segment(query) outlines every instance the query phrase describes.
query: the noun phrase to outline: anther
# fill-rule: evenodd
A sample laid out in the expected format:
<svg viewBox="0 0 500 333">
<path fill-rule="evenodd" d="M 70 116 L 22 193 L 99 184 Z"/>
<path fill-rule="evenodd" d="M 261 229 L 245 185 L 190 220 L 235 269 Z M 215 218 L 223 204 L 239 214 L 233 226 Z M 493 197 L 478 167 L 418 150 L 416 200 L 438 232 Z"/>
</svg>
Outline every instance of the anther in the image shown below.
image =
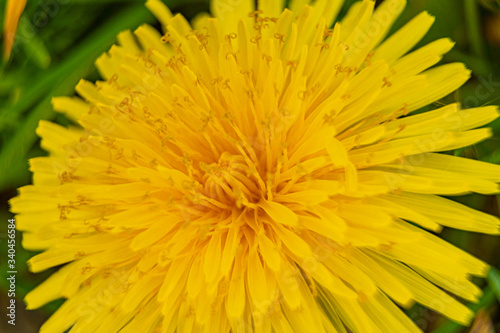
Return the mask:
<svg viewBox="0 0 500 333">
<path fill-rule="evenodd" d="M 211 85 L 214 85 L 223 81 L 225 79 L 221 76 L 219 77 L 218 77 L 215 79 L 211 81 Z"/>
<path fill-rule="evenodd" d="M 323 39 L 327 39 L 325 38 L 330 37 L 333 35 L 333 31 L 335 30 L 331 29 L 325 29 L 323 35 Z"/>
<path fill-rule="evenodd" d="M 347 49 L 348 51 L 350 47 L 348 47 L 350 46 L 342 42 L 341 43 L 340 41 L 339 46 L 343 46 L 347 52 Z"/>
<path fill-rule="evenodd" d="M 134 150 L 132 150 L 132 157 L 135 161 L 136 160 L 139 158 L 141 158 L 141 156 Z"/>
<path fill-rule="evenodd" d="M 315 45 L 315 46 L 319 46 L 321 47 L 320 52 L 322 52 L 324 50 L 330 49 L 328 48 L 330 47 L 328 43 L 318 43 L 316 44 Z"/>
<path fill-rule="evenodd" d="M 158 165 L 157 160 L 155 157 L 149 164 L 152 168 L 156 168 Z"/>
<path fill-rule="evenodd" d="M 271 56 L 266 54 L 262 54 L 262 59 L 266 60 L 268 64 L 272 61 L 272 57 Z"/>
<path fill-rule="evenodd" d="M 81 274 L 83 275 L 91 271 L 94 267 L 91 267 L 93 266 L 89 263 L 91 262 L 89 262 L 88 261 L 86 266 L 82 268 L 82 272 Z"/>
<path fill-rule="evenodd" d="M 110 84 L 116 82 L 118 78 L 118 76 L 119 75 L 115 74 L 108 79 L 108 84 Z"/>
<path fill-rule="evenodd" d="M 371 60 L 375 53 L 373 52 L 375 51 L 371 51 L 367 56 L 365 59 L 365 62 L 367 67 L 371 65 Z"/>
<path fill-rule="evenodd" d="M 236 60 L 237 58 L 236 53 L 232 52 L 228 52 L 226 55 L 226 60 L 228 60 L 229 56 L 231 56 Z"/>
<path fill-rule="evenodd" d="M 383 79 L 384 85 L 383 83 L 382 88 L 385 87 L 391 87 L 392 85 L 392 83 L 388 81 L 388 79 L 389 78 L 385 77 Z"/>
<path fill-rule="evenodd" d="M 78 251 L 75 255 L 75 259 L 77 259 L 81 258 L 85 256 L 85 252 L 81 251 Z"/>
<path fill-rule="evenodd" d="M 128 98 L 124 98 L 120 104 L 118 105 L 121 107 L 125 107 L 123 106 L 129 105 L 129 100 Z"/>
<path fill-rule="evenodd" d="M 237 34 L 235 33 L 231 33 L 227 35 L 226 34 L 225 39 L 230 42 L 232 38 L 233 40 L 237 38 Z"/>
<path fill-rule="evenodd" d="M 262 38 L 261 35 L 257 35 L 257 36 L 250 39 L 250 42 L 258 45 L 260 39 Z"/>
<path fill-rule="evenodd" d="M 257 11 L 253 11 L 248 14 L 249 17 L 258 17 L 258 15 L 263 13 L 263 10 L 255 10 Z"/>
<path fill-rule="evenodd" d="M 275 33 L 274 36 L 274 38 L 279 40 L 282 43 L 286 42 L 284 40 L 285 35 L 277 33 Z"/>
<path fill-rule="evenodd" d="M 169 34 L 167 34 L 161 37 L 161 42 L 164 43 L 168 43 L 170 38 Z"/>
</svg>

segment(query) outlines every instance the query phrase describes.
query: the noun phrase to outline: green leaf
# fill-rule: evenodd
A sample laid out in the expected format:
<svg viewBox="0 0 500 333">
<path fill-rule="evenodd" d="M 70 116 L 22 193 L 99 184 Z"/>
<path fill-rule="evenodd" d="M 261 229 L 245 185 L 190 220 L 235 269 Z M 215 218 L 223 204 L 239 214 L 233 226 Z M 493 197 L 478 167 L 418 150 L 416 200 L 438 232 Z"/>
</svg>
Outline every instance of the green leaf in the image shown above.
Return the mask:
<svg viewBox="0 0 500 333">
<path fill-rule="evenodd" d="M 500 302 L 500 274 L 498 270 L 492 267 L 489 272 L 488 277 L 488 281 L 489 283 L 492 287 L 496 296 L 498 301 Z M 500 199 L 500 196 L 496 197 Z"/>
<path fill-rule="evenodd" d="M 51 57 L 43 41 L 39 35 L 35 34 L 32 36 L 27 36 L 26 34 L 28 22 L 24 16 L 19 23 L 18 33 L 16 37 L 14 48 L 18 47 L 22 47 L 24 51 L 23 53 L 29 56 L 38 67 L 44 69 L 49 66 L 51 61 Z"/>
<path fill-rule="evenodd" d="M 468 39 L 471 47 L 472 52 L 477 56 L 484 58 L 486 57 L 485 44 L 482 34 L 481 27 L 479 10 L 477 0 L 464 0 L 465 17 L 465 21 L 467 28 Z"/>
</svg>

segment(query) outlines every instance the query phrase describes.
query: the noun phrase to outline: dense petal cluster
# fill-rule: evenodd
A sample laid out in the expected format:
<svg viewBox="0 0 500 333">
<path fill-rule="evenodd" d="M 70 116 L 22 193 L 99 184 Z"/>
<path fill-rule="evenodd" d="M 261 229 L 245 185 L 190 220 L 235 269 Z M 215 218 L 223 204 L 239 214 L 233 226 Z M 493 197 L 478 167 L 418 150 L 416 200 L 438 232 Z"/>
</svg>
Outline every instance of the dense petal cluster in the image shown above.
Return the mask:
<svg viewBox="0 0 500 333">
<path fill-rule="evenodd" d="M 433 235 L 443 226 L 498 235 L 500 220 L 441 197 L 472 192 L 491 194 L 499 191 L 500 166 L 439 153 L 480 142 L 490 135 L 490 129 L 480 127 L 498 117 L 497 107 L 486 107 L 464 110 L 457 103 L 415 115 L 410 113 L 453 92 L 469 78 L 469 72 L 461 63 L 433 67 L 454 44 L 446 38 L 412 51 L 434 21 L 425 11 L 387 39 L 387 32 L 404 7 L 405 0 L 387 0 L 375 9 L 373 0 L 354 3 L 340 23 L 334 23 L 343 1 L 291 1 L 290 9 L 283 9 L 282 1 L 260 1 L 257 9 L 250 0 L 211 2 L 213 18 L 204 13 L 188 23 L 182 15 L 174 15 L 158 0 L 146 3 L 165 28 L 164 36 L 148 25 L 119 35 L 118 44 L 96 62 L 105 81 L 77 85 L 78 97 L 55 98 L 53 105 L 79 125 L 67 128 L 42 120 L 37 132 L 50 156 L 30 160 L 35 185 L 20 188 L 20 195 L 11 201 L 26 249 L 45 250 L 28 261 L 33 272 L 64 264 L 58 271 L 25 298 L 30 309 L 62 297 L 68 299 L 44 325 L 41 332 L 88 332 L 347 332 L 420 332 L 416 325 L 395 305 L 408 306 L 416 301 L 464 325 L 472 319 L 472 312 L 449 293 L 476 302 L 482 291 L 469 281 L 471 276 L 485 276 L 488 265 Z"/>
</svg>

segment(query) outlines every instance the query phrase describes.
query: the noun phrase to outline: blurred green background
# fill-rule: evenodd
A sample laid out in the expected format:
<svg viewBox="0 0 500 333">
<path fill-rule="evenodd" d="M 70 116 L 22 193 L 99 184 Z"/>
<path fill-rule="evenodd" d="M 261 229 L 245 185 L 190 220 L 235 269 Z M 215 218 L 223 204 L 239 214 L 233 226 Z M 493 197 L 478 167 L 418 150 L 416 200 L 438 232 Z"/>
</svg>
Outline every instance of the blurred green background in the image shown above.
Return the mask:
<svg viewBox="0 0 500 333">
<path fill-rule="evenodd" d="M 144 6 L 144 0 L 30 0 L 21 18 L 16 41 L 10 61 L 0 65 L 0 252 L 1 273 L 0 286 L 0 332 L 37 332 L 41 324 L 63 301 L 55 301 L 36 311 L 25 311 L 22 300 L 28 291 L 52 274 L 51 270 L 35 275 L 28 272 L 25 262 L 35 254 L 21 249 L 21 236 L 17 234 L 17 317 L 15 330 L 6 322 L 5 309 L 7 305 L 6 254 L 7 220 L 13 216 L 9 211 L 8 200 L 16 195 L 16 188 L 30 183 L 31 175 L 28 170 L 28 158 L 46 154 L 40 147 L 35 130 L 40 119 L 48 119 L 63 124 L 68 124 L 68 120 L 52 111 L 50 101 L 53 96 L 72 95 L 77 82 L 82 78 L 94 81 L 99 78 L 93 64 L 96 58 L 111 46 L 117 33 L 126 29 L 134 29 L 143 23 L 158 24 Z M 464 62 L 473 72 L 473 78 L 454 94 L 424 109 L 433 109 L 445 103 L 458 101 L 469 107 L 500 104 L 500 0 L 408 0 L 408 6 L 393 28 L 395 30 L 424 9 L 436 17 L 436 22 L 419 46 L 442 37 L 449 37 L 456 41 L 456 47 L 444 58 L 443 62 Z M 425 332 L 442 333 L 465 332 L 485 333 L 500 332 L 500 278 L 497 270 L 493 268 L 487 279 L 475 281 L 483 288 L 484 295 L 479 303 L 470 307 L 480 312 L 471 328 L 463 328 L 428 310 L 415 306 L 407 313 Z M 496 268 L 500 268 L 500 238 L 446 229 L 441 233 L 445 239 L 484 260 Z M 500 119 L 489 125 L 494 128 L 494 137 L 477 145 L 448 153 L 500 164 Z M 454 199 L 475 208 L 499 216 L 500 196 L 468 195 Z M 208 0 L 164 0 L 173 12 L 181 12 L 188 18 L 208 9 Z M 0 20 L 3 20 L 6 0 L 0 0 Z M 345 9 L 355 0 L 347 0 L 341 15 L 345 15 Z"/>
</svg>

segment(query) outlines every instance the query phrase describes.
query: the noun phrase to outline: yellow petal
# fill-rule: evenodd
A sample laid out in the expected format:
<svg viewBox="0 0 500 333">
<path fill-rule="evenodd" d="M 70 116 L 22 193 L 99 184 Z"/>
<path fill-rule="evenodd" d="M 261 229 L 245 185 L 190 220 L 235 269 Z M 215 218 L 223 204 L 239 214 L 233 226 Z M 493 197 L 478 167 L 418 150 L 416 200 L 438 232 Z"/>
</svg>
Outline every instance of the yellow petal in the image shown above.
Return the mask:
<svg viewBox="0 0 500 333">
<path fill-rule="evenodd" d="M 158 0 L 147 0 L 146 5 L 145 3 L 146 6 L 155 16 L 162 24 L 165 28 L 168 25 L 170 20 L 173 16 L 170 10 L 169 9 L 162 1 Z"/>
<path fill-rule="evenodd" d="M 275 244 L 266 236 L 262 235 L 259 239 L 259 243 L 260 253 L 265 262 L 273 271 L 278 272 L 280 268 L 282 260 L 279 252 Z"/>
<path fill-rule="evenodd" d="M 375 60 L 382 59 L 390 64 L 411 50 L 412 47 L 417 44 L 430 28 L 434 21 L 434 18 L 426 12 L 423 12 L 415 17 L 402 28 L 392 35 L 375 50 L 375 53 L 372 59 Z"/>
<path fill-rule="evenodd" d="M 228 34 L 233 33 L 237 31 L 237 25 L 239 20 L 242 19 L 249 25 L 251 24 L 251 19 L 249 16 L 250 13 L 254 11 L 254 1 L 246 0 L 237 1 L 225 0 L 215 0 L 210 2 L 210 10 L 214 17 L 216 17 L 221 23 L 224 34 Z"/>
<path fill-rule="evenodd" d="M 296 226 L 298 222 L 298 216 L 292 210 L 285 206 L 279 203 L 273 201 L 262 200 L 258 204 L 271 218 L 274 222 L 286 225 L 292 226 Z"/>
</svg>

